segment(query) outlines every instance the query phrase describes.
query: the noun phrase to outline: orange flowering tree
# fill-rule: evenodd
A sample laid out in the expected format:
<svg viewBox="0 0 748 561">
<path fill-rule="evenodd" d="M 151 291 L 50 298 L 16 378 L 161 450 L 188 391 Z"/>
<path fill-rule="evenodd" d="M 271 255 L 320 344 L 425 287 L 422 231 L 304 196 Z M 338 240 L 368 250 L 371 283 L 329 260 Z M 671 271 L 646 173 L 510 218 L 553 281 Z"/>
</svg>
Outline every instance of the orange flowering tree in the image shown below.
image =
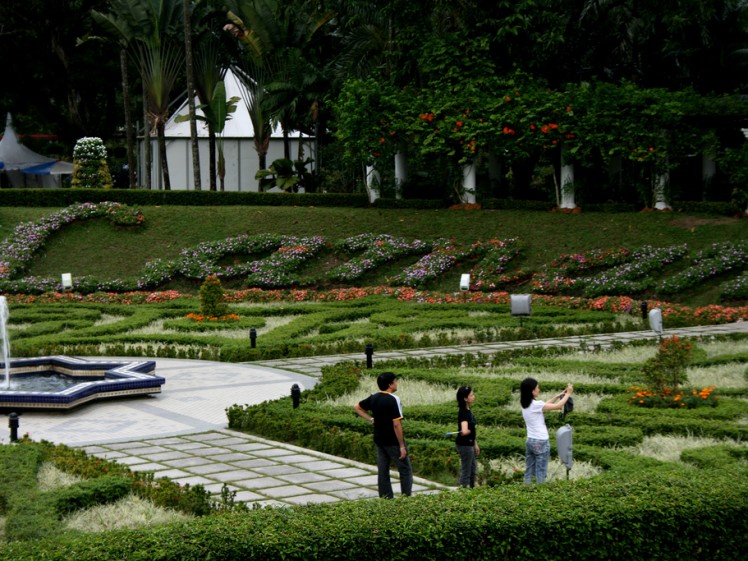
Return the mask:
<svg viewBox="0 0 748 561">
<path fill-rule="evenodd" d="M 663 391 L 667 388 L 674 390 L 687 381 L 686 368 L 690 361 L 692 350 L 692 343 L 686 339 L 682 339 L 677 336 L 673 336 L 663 339 L 655 356 L 647 361 L 642 370 L 647 383 L 659 391 Z"/>
<path fill-rule="evenodd" d="M 704 405 L 716 406 L 718 398 L 714 393 L 715 387 L 711 386 L 700 389 L 683 390 L 679 387 L 687 381 L 686 368 L 690 361 L 693 350 L 693 346 L 689 340 L 675 336 L 662 340 L 656 355 L 644 363 L 642 372 L 649 387 L 632 386 L 630 392 L 629 403 L 636 405 L 648 407 L 661 407 L 692 408 Z"/>
</svg>

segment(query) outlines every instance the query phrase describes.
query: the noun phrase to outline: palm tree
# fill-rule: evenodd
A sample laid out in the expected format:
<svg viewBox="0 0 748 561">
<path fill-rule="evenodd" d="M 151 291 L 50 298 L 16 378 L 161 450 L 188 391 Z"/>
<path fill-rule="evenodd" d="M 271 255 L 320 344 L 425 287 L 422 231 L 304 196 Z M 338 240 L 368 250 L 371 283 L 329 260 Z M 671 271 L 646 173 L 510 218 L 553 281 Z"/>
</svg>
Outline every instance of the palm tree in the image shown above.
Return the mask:
<svg viewBox="0 0 748 561">
<path fill-rule="evenodd" d="M 110 14 L 92 12 L 94 19 L 114 36 L 119 37 L 126 44 L 128 52 L 134 59 L 139 70 L 145 96 L 146 114 L 152 130 L 157 134 L 164 189 L 171 190 L 166 153 L 164 129 L 168 116 L 169 100 L 172 88 L 180 74 L 183 62 L 183 48 L 177 38 L 183 27 L 178 0 L 110 0 Z"/>
<path fill-rule="evenodd" d="M 244 46 L 244 53 L 248 63 L 245 67 L 245 73 L 252 81 L 247 87 L 262 97 L 262 101 L 253 101 L 250 110 L 259 119 L 269 118 L 281 126 L 284 136 L 284 153 L 286 158 L 290 158 L 289 132 L 295 128 L 302 128 L 304 122 L 312 120 L 327 88 L 327 84 L 318 61 L 313 58 L 316 42 L 321 38 L 324 27 L 333 20 L 334 12 L 326 10 L 317 3 L 304 0 L 287 4 L 278 0 L 234 0 L 229 3 L 233 24 L 231 30 Z M 265 85 L 262 92 L 256 92 L 259 83 Z M 253 74 L 260 72 L 261 80 Z"/>
</svg>

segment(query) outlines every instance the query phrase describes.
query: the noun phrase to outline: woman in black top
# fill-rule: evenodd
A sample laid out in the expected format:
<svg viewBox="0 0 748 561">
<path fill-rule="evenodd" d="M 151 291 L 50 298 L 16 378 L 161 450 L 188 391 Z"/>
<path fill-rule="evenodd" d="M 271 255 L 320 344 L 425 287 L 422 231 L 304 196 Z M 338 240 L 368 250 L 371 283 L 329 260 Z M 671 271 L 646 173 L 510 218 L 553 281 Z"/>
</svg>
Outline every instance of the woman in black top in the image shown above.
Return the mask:
<svg viewBox="0 0 748 561">
<path fill-rule="evenodd" d="M 459 409 L 458 416 L 458 435 L 456 439 L 456 446 L 461 462 L 459 485 L 463 487 L 475 487 L 477 467 L 477 457 L 481 453 L 476 438 L 476 422 L 470 406 L 475 400 L 475 394 L 470 386 L 463 386 L 458 389 L 456 397 Z"/>
</svg>

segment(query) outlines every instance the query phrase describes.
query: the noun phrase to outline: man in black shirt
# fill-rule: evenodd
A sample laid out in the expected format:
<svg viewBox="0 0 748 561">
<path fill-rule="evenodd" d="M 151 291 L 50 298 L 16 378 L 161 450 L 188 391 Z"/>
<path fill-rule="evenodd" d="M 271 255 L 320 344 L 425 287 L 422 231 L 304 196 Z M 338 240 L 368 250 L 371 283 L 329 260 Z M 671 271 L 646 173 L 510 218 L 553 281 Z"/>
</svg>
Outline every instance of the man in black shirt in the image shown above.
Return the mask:
<svg viewBox="0 0 748 561">
<path fill-rule="evenodd" d="M 411 466 L 401 424 L 403 417 L 400 401 L 394 394 L 397 390 L 397 382 L 396 375 L 391 372 L 382 372 L 376 381 L 380 391 L 354 405 L 354 412 L 374 425 L 374 440 L 377 450 L 378 484 L 379 496 L 383 498 L 393 498 L 393 492 L 389 472 L 390 464 L 393 459 L 399 472 L 402 495 L 411 496 L 413 479 Z"/>
</svg>

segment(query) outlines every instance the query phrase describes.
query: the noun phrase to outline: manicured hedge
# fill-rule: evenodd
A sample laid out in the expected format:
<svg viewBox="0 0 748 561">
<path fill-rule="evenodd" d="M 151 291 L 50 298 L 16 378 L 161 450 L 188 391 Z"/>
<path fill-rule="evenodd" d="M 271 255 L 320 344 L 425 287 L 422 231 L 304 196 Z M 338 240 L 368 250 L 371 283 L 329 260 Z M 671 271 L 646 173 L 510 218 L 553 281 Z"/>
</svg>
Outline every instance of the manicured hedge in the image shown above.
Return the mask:
<svg viewBox="0 0 748 561">
<path fill-rule="evenodd" d="M 119 202 L 131 205 L 234 206 L 238 205 L 255 206 L 309 206 L 332 207 L 368 207 L 368 197 L 364 194 L 308 193 L 268 193 L 246 192 L 178 191 L 113 189 L 64 189 L 0 189 L 0 206 L 33 207 L 66 207 L 72 204 L 86 202 L 95 203 L 107 201 Z"/>
<path fill-rule="evenodd" d="M 114 201 L 135 205 L 233 206 L 237 205 L 256 206 L 294 206 L 403 208 L 433 209 L 446 208 L 452 203 L 441 199 L 397 199 L 381 198 L 370 204 L 366 193 L 264 193 L 254 192 L 174 190 L 116 189 L 81 189 L 64 188 L 60 189 L 0 189 L 0 206 L 37 207 L 64 207 L 74 203 Z M 741 211 L 730 202 L 681 201 L 673 203 L 674 211 L 681 212 L 725 215 L 736 215 Z M 548 211 L 555 207 L 554 202 L 489 198 L 480 201 L 481 208 L 499 210 Z M 621 203 L 582 204 L 583 212 L 621 213 L 638 211 L 633 205 Z"/>
<path fill-rule="evenodd" d="M 123 477 L 111 476 L 87 480 L 53 491 L 51 499 L 54 509 L 60 517 L 70 513 L 97 505 L 110 503 L 119 500 L 132 492 L 132 481 Z"/>
<path fill-rule="evenodd" d="M 688 468 L 646 469 L 630 473 L 627 478 L 609 477 L 531 487 L 516 485 L 452 492 L 387 501 L 360 501 L 225 514 L 167 526 L 108 532 L 105 539 L 98 535 L 67 536 L 58 541 L 8 544 L 0 558 L 10 560 L 87 561 L 128 560 L 132 561 L 199 560 L 226 561 L 283 559 L 289 561 L 360 560 L 365 551 L 366 558 L 386 560 L 547 560 L 735 560 L 748 546 L 748 472 L 735 461 L 719 470 L 708 470 L 695 479 Z"/>
</svg>

